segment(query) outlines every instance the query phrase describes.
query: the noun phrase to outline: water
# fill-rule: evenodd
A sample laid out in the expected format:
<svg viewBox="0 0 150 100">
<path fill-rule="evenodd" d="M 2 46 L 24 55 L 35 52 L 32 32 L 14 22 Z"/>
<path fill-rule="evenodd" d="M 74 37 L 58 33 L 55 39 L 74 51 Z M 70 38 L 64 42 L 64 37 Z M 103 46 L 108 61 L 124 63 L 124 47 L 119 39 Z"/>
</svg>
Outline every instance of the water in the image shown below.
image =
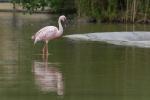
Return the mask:
<svg viewBox="0 0 150 100">
<path fill-rule="evenodd" d="M 0 46 L 1 44 L 0 53 L 0 100 L 67 100 L 132 100 L 150 100 L 150 79 L 149 66 L 150 52 L 149 48 L 142 48 L 122 46 L 118 46 L 110 44 L 99 42 L 83 42 L 85 41 L 78 42 L 70 41 L 64 38 L 52 41 L 49 44 L 49 50 L 50 54 L 46 60 L 41 57 L 43 43 L 41 42 L 34 46 L 31 37 L 34 33 L 42 27 L 48 25 L 57 25 L 57 15 L 44 15 L 40 14 L 34 15 L 29 15 L 6 13 L 0 13 L 0 35 Z M 85 33 L 95 32 L 128 31 L 150 31 L 150 25 L 134 25 L 112 24 L 87 24 L 83 23 L 77 24 L 75 20 L 70 20 L 68 26 L 65 30 L 64 34 L 66 35 L 70 34 Z M 69 16 L 69 19 L 73 19 L 73 17 Z"/>
</svg>

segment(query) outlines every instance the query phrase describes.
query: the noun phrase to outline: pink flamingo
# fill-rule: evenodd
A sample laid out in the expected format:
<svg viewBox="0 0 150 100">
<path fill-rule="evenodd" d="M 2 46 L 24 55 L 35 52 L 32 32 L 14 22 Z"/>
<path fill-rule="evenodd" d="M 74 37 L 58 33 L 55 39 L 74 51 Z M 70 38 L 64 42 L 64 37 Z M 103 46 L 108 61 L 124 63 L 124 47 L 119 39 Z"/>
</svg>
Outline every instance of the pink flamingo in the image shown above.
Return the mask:
<svg viewBox="0 0 150 100">
<path fill-rule="evenodd" d="M 61 37 L 63 33 L 63 28 L 61 22 L 64 21 L 62 22 L 66 21 L 66 17 L 63 15 L 59 17 L 58 21 L 59 29 L 57 27 L 53 26 L 47 26 L 39 30 L 36 34 L 32 36 L 33 41 L 34 39 L 34 44 L 35 44 L 39 41 L 44 41 L 45 43 L 44 47 L 43 48 L 43 54 L 46 54 L 44 53 L 48 54 L 48 44 L 49 40 L 51 40 Z"/>
</svg>

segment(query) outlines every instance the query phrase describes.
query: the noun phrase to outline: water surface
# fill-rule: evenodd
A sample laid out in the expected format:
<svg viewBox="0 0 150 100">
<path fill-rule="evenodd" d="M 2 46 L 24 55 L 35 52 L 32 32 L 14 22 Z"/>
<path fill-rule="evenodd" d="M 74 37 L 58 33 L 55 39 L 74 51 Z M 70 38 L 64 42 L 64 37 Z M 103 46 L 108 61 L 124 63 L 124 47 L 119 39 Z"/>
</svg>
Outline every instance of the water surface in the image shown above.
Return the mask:
<svg viewBox="0 0 150 100">
<path fill-rule="evenodd" d="M 43 60 L 41 55 L 43 43 L 38 43 L 34 46 L 31 37 L 34 33 L 42 27 L 49 25 L 57 25 L 57 21 L 58 15 L 44 15 L 40 14 L 32 15 L 25 14 L 0 13 L 0 35 L 1 33 L 0 42 L 0 98 L 3 100 L 56 100 L 60 99 L 67 100 L 131 100 L 150 100 L 150 66 L 150 61 L 149 63 L 150 55 L 150 50 L 147 48 L 141 48 L 122 46 L 118 46 L 110 44 L 99 42 L 83 42 L 85 41 L 78 42 L 70 41 L 64 38 L 52 41 L 49 44 L 49 51 L 51 54 L 49 55 L 47 60 Z M 136 25 L 110 24 L 98 24 L 76 23 L 76 20 L 70 20 L 68 26 L 65 30 L 64 34 L 66 35 L 71 34 L 97 32 L 132 31 L 150 31 L 150 25 Z M 69 15 L 69 19 L 75 19 L 75 18 Z"/>
</svg>

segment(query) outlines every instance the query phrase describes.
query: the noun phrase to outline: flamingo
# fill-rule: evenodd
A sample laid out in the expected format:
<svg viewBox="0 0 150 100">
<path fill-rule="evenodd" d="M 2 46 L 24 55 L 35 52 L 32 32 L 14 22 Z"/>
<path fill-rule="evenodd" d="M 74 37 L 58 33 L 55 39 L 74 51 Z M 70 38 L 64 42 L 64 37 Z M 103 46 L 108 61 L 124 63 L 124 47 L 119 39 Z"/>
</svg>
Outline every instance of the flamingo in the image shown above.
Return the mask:
<svg viewBox="0 0 150 100">
<path fill-rule="evenodd" d="M 34 44 L 35 44 L 39 41 L 44 41 L 45 43 L 44 47 L 43 48 L 43 56 L 45 53 L 48 54 L 48 44 L 49 40 L 51 40 L 61 37 L 63 33 L 63 29 L 62 24 L 61 22 L 65 22 L 66 21 L 66 17 L 63 15 L 61 15 L 58 20 L 58 24 L 59 28 L 58 28 L 54 26 L 47 26 L 39 30 L 36 34 L 32 36 L 33 41 L 34 39 Z"/>
</svg>

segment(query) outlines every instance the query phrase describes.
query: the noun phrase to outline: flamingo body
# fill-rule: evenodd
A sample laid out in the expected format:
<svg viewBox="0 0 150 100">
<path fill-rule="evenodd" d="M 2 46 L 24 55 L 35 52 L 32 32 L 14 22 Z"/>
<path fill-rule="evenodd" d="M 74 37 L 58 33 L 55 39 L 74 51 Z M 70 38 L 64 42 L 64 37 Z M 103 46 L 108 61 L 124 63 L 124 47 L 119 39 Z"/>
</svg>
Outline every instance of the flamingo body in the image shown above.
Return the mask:
<svg viewBox="0 0 150 100">
<path fill-rule="evenodd" d="M 63 15 L 59 17 L 58 22 L 59 28 L 58 28 L 54 26 L 47 26 L 39 30 L 36 34 L 32 36 L 33 41 L 34 39 L 34 44 L 35 44 L 39 41 L 45 41 L 46 44 L 43 48 L 44 53 L 46 51 L 47 51 L 48 54 L 48 45 L 47 45 L 49 40 L 52 40 L 60 37 L 63 33 L 63 28 L 61 23 L 63 20 L 63 23 L 66 19 L 67 18 Z M 46 47 L 46 50 L 45 49 Z"/>
<path fill-rule="evenodd" d="M 62 35 L 60 34 L 61 35 L 57 34 L 59 32 L 57 28 L 58 27 L 52 26 L 47 26 L 43 28 L 38 31 L 32 38 L 35 39 L 34 43 L 38 42 L 39 41 L 47 41 L 52 40 L 59 37 L 60 36 Z"/>
</svg>

